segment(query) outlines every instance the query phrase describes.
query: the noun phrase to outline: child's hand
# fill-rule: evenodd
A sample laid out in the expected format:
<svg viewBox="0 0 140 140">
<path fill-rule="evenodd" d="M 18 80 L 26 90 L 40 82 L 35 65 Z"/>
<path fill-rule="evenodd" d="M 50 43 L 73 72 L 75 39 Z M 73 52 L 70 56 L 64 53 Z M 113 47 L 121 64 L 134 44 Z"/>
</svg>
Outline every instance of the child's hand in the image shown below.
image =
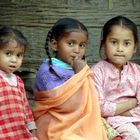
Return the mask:
<svg viewBox="0 0 140 140">
<path fill-rule="evenodd" d="M 76 74 L 77 73 L 86 65 L 86 62 L 80 58 L 79 57 L 75 57 L 73 61 L 73 65 L 72 66 Z"/>
<path fill-rule="evenodd" d="M 131 108 L 131 109 L 136 107 L 138 104 L 138 100 L 135 98 L 130 98 L 129 101 Z"/>
</svg>

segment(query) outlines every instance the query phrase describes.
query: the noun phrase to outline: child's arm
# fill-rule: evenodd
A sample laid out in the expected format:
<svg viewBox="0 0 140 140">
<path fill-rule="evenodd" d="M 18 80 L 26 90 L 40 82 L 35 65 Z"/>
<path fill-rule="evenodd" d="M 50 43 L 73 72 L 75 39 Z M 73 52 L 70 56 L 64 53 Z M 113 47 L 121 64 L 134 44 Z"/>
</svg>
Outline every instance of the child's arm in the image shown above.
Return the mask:
<svg viewBox="0 0 140 140">
<path fill-rule="evenodd" d="M 24 112 L 25 112 L 25 116 L 26 116 L 26 126 L 29 131 L 35 130 L 36 129 L 36 126 L 34 121 L 33 115 L 31 111 L 28 100 L 27 100 L 26 95 L 24 96 L 24 105 L 25 105 L 24 110 L 25 110 Z M 26 94 L 26 93 L 25 93 Z"/>
<path fill-rule="evenodd" d="M 124 112 L 118 115 L 125 116 L 132 116 L 130 112 L 131 111 L 128 111 Z"/>
<path fill-rule="evenodd" d="M 137 85 L 136 96 L 137 102 L 137 106 L 135 107 L 130 110 L 129 109 L 129 113 L 127 112 L 126 111 L 125 115 L 129 115 L 129 114 L 134 117 L 140 118 L 140 83 L 139 79 L 140 81 L 140 76 L 137 76 L 138 80 Z"/>
<path fill-rule="evenodd" d="M 135 98 L 130 98 L 129 100 L 124 102 L 118 103 L 116 105 L 116 110 L 115 115 L 131 116 L 129 115 L 131 115 L 129 111 L 130 110 L 136 107 L 137 105 L 137 99 Z"/>
<path fill-rule="evenodd" d="M 30 107 L 28 100 L 26 96 L 26 92 L 24 86 L 23 87 L 23 95 L 24 109 L 25 117 L 26 121 L 25 119 L 26 123 L 26 126 L 29 131 L 32 132 L 32 130 L 36 130 L 36 125 L 34 121 L 33 115 L 31 110 Z"/>
<path fill-rule="evenodd" d="M 127 101 L 122 102 L 118 103 L 113 103 L 115 102 L 108 101 L 103 97 L 100 96 L 100 103 L 102 116 L 105 117 L 112 116 L 121 115 L 125 116 L 130 115 L 129 112 L 129 111 L 137 106 L 137 99 L 135 98 L 131 98 Z M 124 113 L 126 114 L 123 114 Z"/>
</svg>

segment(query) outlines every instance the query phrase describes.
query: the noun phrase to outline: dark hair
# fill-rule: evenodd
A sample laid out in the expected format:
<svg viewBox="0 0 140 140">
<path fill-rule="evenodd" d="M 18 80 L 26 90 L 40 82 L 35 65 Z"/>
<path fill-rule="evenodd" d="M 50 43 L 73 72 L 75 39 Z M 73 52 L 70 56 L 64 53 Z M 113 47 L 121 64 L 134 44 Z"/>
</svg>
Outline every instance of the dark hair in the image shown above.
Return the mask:
<svg viewBox="0 0 140 140">
<path fill-rule="evenodd" d="M 102 48 L 102 44 L 105 43 L 107 37 L 111 31 L 113 27 L 114 26 L 118 25 L 123 26 L 128 29 L 132 31 L 134 38 L 135 44 L 138 44 L 138 33 L 136 24 L 132 21 L 126 17 L 122 16 L 118 16 L 114 17 L 106 22 L 104 26 L 103 27 L 101 34 L 101 39 L 100 48 L 100 52 Z"/>
<path fill-rule="evenodd" d="M 1 48 L 6 44 L 12 40 L 14 39 L 14 40 L 26 49 L 28 42 L 27 44 L 27 40 L 22 33 L 18 30 L 8 26 L 3 26 L 0 30 L 0 48 Z"/>
<path fill-rule="evenodd" d="M 86 32 L 87 32 L 87 37 L 88 35 L 88 31 L 86 27 L 79 21 L 75 19 L 71 18 L 61 18 L 63 19 L 59 19 L 54 25 L 48 33 L 47 36 L 46 40 L 45 47 L 46 52 L 49 59 L 49 71 L 56 75 L 56 76 L 60 78 L 54 70 L 53 71 L 52 64 L 51 55 L 49 47 L 49 42 L 53 39 L 55 39 L 57 41 L 61 39 L 63 37 L 64 37 L 65 34 L 68 33 L 77 31 L 82 30 Z"/>
</svg>

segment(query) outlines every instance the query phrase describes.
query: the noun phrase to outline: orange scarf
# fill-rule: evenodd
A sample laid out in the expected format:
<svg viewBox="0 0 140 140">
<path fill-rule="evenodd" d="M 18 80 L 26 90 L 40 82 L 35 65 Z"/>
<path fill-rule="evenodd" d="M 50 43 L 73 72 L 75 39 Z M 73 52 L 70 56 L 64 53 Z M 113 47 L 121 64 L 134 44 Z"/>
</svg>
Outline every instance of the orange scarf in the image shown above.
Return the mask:
<svg viewBox="0 0 140 140">
<path fill-rule="evenodd" d="M 40 140 L 107 140 L 107 136 L 102 122 L 101 120 L 100 109 L 97 94 L 93 83 L 93 79 L 92 78 L 93 74 L 89 67 L 86 65 L 80 72 L 76 74 L 63 84 L 50 90 L 46 91 L 35 91 L 36 100 L 35 103 L 33 110 L 34 115 L 38 129 L 37 130 L 37 135 L 39 139 Z"/>
</svg>

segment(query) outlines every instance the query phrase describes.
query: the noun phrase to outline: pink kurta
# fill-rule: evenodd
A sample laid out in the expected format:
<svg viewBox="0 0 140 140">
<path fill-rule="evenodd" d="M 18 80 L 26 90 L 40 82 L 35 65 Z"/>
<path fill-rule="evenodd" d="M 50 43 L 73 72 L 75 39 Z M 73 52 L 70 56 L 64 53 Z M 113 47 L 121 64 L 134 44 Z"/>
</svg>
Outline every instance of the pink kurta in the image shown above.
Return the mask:
<svg viewBox="0 0 140 140">
<path fill-rule="evenodd" d="M 136 97 L 138 100 L 138 102 L 139 104 L 140 103 L 140 66 L 134 63 L 130 62 L 126 63 L 128 64 L 124 66 L 122 71 L 121 74 L 121 78 L 118 70 L 111 64 L 104 60 L 103 60 L 93 65 L 91 69 L 94 71 L 95 75 L 94 74 L 94 79 L 95 85 L 98 91 L 99 95 L 100 102 L 101 106 L 101 110 L 102 116 L 107 118 L 108 122 L 115 128 L 123 124 L 125 124 L 129 122 L 136 122 L 140 123 L 140 105 L 138 104 L 139 105 L 137 107 L 131 110 L 131 113 L 133 117 L 118 116 L 114 116 L 116 109 L 116 103 L 118 103 L 122 101 L 126 101 L 130 98 L 128 97 Z"/>
</svg>

